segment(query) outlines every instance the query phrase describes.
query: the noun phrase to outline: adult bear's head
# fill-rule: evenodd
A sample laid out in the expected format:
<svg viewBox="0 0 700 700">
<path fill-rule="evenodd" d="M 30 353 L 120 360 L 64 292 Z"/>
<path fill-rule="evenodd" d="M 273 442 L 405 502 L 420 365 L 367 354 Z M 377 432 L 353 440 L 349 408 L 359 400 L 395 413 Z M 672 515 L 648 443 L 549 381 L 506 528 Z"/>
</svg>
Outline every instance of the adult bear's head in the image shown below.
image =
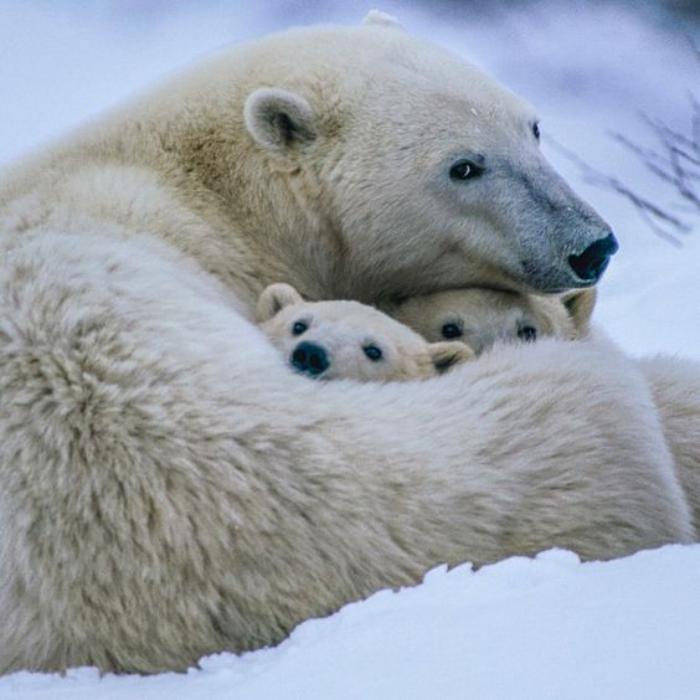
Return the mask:
<svg viewBox="0 0 700 700">
<path fill-rule="evenodd" d="M 248 140 L 244 167 L 231 166 L 244 174 L 255 172 L 255 189 L 247 193 L 250 211 L 269 207 L 270 255 L 283 248 L 285 259 L 321 282 L 318 286 L 296 275 L 290 280 L 310 295 L 348 296 L 367 301 L 469 285 L 501 286 L 522 291 L 554 292 L 596 284 L 618 245 L 607 224 L 571 191 L 540 154 L 538 120 L 531 108 L 472 66 L 431 45 L 414 39 L 383 15 L 373 14 L 363 26 L 351 28 L 326 27 L 297 30 L 261 40 L 240 55 L 236 74 L 245 68 L 244 123 Z M 295 229 L 279 234 L 286 221 Z"/>
</svg>

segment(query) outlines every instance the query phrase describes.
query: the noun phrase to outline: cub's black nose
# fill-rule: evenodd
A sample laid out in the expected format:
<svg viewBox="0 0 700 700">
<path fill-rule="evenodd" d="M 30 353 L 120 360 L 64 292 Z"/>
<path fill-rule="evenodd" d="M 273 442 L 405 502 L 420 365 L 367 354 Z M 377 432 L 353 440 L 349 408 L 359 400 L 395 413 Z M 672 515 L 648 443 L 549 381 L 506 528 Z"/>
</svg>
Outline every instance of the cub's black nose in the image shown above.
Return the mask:
<svg viewBox="0 0 700 700">
<path fill-rule="evenodd" d="M 580 280 L 587 282 L 595 283 L 599 280 L 606 268 L 612 255 L 618 250 L 619 246 L 617 240 L 611 232 L 608 236 L 597 240 L 586 248 L 583 252 L 577 255 L 571 255 L 568 259 L 570 266 Z"/>
<path fill-rule="evenodd" d="M 291 354 L 291 362 L 294 367 L 301 372 L 314 376 L 318 376 L 328 369 L 330 362 L 324 348 L 314 343 L 304 341 L 298 344 Z"/>
</svg>

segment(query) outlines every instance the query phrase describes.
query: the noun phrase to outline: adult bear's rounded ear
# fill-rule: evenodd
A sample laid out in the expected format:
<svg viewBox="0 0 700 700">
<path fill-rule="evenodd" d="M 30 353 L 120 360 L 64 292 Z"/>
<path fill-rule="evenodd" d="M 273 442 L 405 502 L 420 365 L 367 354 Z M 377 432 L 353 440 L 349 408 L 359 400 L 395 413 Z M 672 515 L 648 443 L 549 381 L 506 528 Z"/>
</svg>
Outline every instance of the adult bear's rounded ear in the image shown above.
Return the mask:
<svg viewBox="0 0 700 700">
<path fill-rule="evenodd" d="M 561 298 L 568 314 L 572 320 L 576 331 L 580 335 L 584 335 L 588 333 L 590 325 L 590 321 L 593 313 L 597 297 L 597 291 L 595 287 L 569 292 L 564 294 Z"/>
<path fill-rule="evenodd" d="M 428 348 L 431 359 L 435 368 L 438 373 L 442 373 L 454 366 L 475 358 L 475 353 L 466 343 L 459 341 L 448 341 L 442 342 L 429 343 Z"/>
<path fill-rule="evenodd" d="M 379 10 L 374 9 L 369 11 L 363 20 L 362 24 L 367 25 L 376 25 L 404 30 L 403 27 L 395 16 L 389 14 Z"/>
<path fill-rule="evenodd" d="M 264 322 L 269 320 L 286 307 L 292 305 L 302 303 L 303 299 L 297 290 L 289 284 L 283 283 L 278 283 L 268 286 L 262 293 L 257 303 L 256 315 L 258 322 Z"/>
<path fill-rule="evenodd" d="M 278 88 L 258 88 L 247 97 L 244 109 L 244 118 L 247 129 L 256 142 L 266 148 L 279 151 L 300 144 L 311 142 L 316 138 L 316 117 L 309 103 L 300 95 Z"/>
</svg>

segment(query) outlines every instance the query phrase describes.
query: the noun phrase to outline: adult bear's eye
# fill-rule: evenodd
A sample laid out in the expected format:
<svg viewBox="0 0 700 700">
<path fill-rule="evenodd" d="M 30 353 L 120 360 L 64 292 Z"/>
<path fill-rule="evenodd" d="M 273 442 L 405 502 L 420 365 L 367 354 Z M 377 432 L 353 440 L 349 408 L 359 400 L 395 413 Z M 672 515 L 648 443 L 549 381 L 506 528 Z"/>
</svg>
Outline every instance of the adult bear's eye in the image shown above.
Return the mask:
<svg viewBox="0 0 700 700">
<path fill-rule="evenodd" d="M 456 162 L 450 168 L 449 175 L 452 180 L 461 181 L 473 179 L 481 175 L 484 171 L 483 167 L 471 161 L 463 159 Z"/>
<path fill-rule="evenodd" d="M 452 339 L 460 337 L 463 335 L 463 331 L 458 324 L 449 322 L 443 325 L 441 329 L 442 336 L 446 339 Z"/>
<path fill-rule="evenodd" d="M 540 139 L 540 129 L 539 124 L 538 122 L 534 122 L 532 126 L 532 132 L 535 137 L 539 142 Z"/>
<path fill-rule="evenodd" d="M 296 321 L 292 327 L 292 334 L 296 336 L 303 334 L 308 328 L 308 324 L 303 321 Z"/>
<path fill-rule="evenodd" d="M 518 330 L 517 334 L 520 339 L 526 342 L 534 342 L 537 337 L 537 331 L 534 327 L 530 326 L 524 326 Z"/>
<path fill-rule="evenodd" d="M 376 362 L 382 359 L 383 354 L 380 348 L 375 345 L 368 345 L 363 347 L 363 351 L 368 358 L 374 362 Z"/>
</svg>

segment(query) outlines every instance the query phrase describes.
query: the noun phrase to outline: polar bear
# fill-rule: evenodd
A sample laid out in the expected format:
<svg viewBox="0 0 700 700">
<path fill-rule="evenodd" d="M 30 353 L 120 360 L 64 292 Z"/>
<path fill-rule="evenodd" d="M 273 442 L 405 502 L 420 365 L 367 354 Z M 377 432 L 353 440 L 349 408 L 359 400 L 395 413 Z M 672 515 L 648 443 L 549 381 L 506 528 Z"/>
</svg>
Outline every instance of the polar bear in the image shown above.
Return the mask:
<svg viewBox="0 0 700 700">
<path fill-rule="evenodd" d="M 294 374 L 252 320 L 258 295 L 272 282 L 292 283 L 308 300 L 344 298 L 375 302 L 473 284 L 553 292 L 596 282 L 616 246 L 607 226 L 562 183 L 539 154 L 533 110 L 472 67 L 385 22 L 361 26 L 309 28 L 266 38 L 209 62 L 5 172 L 0 183 L 0 632 L 0 671 L 94 665 L 103 670 L 148 672 L 186 668 L 207 652 L 248 650 L 279 642 L 299 623 L 385 588 L 414 584 L 437 563 L 489 562 L 558 545 L 588 558 L 606 558 L 696 537 L 647 384 L 637 367 L 605 341 L 573 344 L 552 340 L 494 351 L 443 376 L 416 382 L 315 382 Z"/>
<path fill-rule="evenodd" d="M 474 358 L 475 354 L 467 344 L 457 341 L 426 342 L 422 336 L 373 307 L 352 301 L 305 302 L 299 293 L 290 285 L 279 283 L 266 288 L 258 301 L 257 316 L 263 330 L 296 371 L 318 379 L 351 379 L 361 381 L 397 381 L 428 378 L 443 372 L 456 365 Z"/>
<path fill-rule="evenodd" d="M 540 337 L 556 337 L 570 340 L 583 338 L 588 334 L 596 297 L 595 288 L 580 290 L 560 296 L 538 296 L 492 289 L 466 288 L 413 297 L 392 306 L 390 312 L 393 317 L 419 333 L 430 342 L 459 339 L 467 343 L 477 355 L 492 347 L 496 342 L 533 341 Z"/>
<path fill-rule="evenodd" d="M 309 28 L 286 32 L 227 52 L 86 128 L 42 155 L 19 164 L 0 187 L 4 231 L 14 232 L 40 228 L 79 231 L 108 222 L 123 235 L 153 234 L 191 257 L 226 283 L 250 310 L 264 288 L 275 281 L 289 282 L 310 300 L 347 298 L 372 303 L 470 285 L 552 293 L 595 284 L 618 246 L 608 225 L 572 192 L 548 164 L 539 149 L 537 119 L 534 110 L 473 67 L 377 18 L 361 27 Z"/>
</svg>

